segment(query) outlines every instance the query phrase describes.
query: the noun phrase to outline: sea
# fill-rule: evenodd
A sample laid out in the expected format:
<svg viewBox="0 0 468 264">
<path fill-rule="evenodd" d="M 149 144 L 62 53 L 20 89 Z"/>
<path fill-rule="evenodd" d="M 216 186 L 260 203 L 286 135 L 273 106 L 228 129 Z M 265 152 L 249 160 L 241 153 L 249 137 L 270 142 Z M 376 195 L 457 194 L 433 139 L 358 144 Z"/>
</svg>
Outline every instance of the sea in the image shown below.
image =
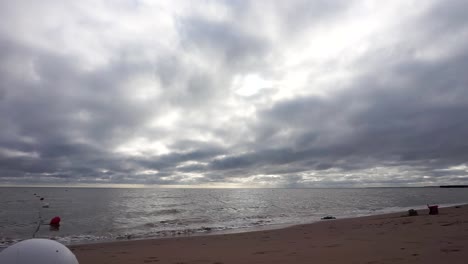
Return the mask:
<svg viewBox="0 0 468 264">
<path fill-rule="evenodd" d="M 272 229 L 292 225 L 316 222 L 325 216 L 333 216 L 337 218 L 345 218 L 427 208 L 427 205 L 449 206 L 468 203 L 468 189 L 432 188 L 361 188 L 339 189 L 174 189 L 152 188 L 127 189 L 119 188 L 62 188 L 0 187 L 0 250 L 18 241 L 34 237 L 54 239 L 66 245 L 125 240 L 242 232 L 263 229 Z M 47 225 L 54 216 L 58 216 L 62 219 L 59 229 L 52 229 Z"/>
</svg>

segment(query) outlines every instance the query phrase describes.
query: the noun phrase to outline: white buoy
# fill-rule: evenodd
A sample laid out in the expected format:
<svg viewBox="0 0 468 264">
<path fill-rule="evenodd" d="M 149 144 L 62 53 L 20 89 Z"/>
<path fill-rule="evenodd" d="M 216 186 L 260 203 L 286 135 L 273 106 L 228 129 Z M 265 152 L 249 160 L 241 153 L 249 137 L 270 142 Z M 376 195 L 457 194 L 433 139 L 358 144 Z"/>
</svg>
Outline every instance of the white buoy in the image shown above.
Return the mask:
<svg viewBox="0 0 468 264">
<path fill-rule="evenodd" d="M 0 264 L 50 264 L 54 263 L 61 264 L 79 264 L 74 254 L 65 246 L 55 241 L 47 239 L 29 239 L 17 243 L 0 252 Z"/>
</svg>

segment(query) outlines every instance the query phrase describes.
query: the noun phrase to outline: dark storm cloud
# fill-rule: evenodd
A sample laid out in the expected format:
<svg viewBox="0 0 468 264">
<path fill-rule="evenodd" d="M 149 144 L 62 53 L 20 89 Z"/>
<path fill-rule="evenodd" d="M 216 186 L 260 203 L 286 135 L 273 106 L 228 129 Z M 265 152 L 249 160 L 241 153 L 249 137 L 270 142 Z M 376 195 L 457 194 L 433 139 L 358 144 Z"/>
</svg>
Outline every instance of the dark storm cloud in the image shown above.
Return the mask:
<svg viewBox="0 0 468 264">
<path fill-rule="evenodd" d="M 58 56 L 34 47 L 30 47 L 5 39 L 0 50 L 0 57 L 3 62 L 0 77 L 6 91 L 2 97 L 0 118 L 4 129 L 0 133 L 0 143 L 10 151 L 35 152 L 38 157 L 5 157 L 2 161 L 4 170 L 1 176 L 7 177 L 12 173 L 56 173 L 64 170 L 71 176 L 89 175 L 89 171 L 94 171 L 93 167 L 86 168 L 81 166 L 105 166 L 108 159 L 113 159 L 112 155 L 105 150 L 115 142 L 131 133 L 147 118 L 148 112 L 143 105 L 132 105 L 123 97 L 119 84 L 124 76 L 129 75 L 138 70 L 138 65 L 131 65 L 121 62 L 102 71 L 90 73 L 83 72 L 73 57 Z M 24 72 L 29 62 L 38 80 L 28 80 Z M 82 110 L 86 116 L 85 121 L 78 118 Z M 14 64 L 21 66 L 18 72 L 12 72 L 12 68 L 18 67 Z M 92 161 L 104 161 L 100 165 Z"/>
<path fill-rule="evenodd" d="M 61 57 L 39 51 L 31 50 L 26 62 L 30 62 L 39 80 L 28 83 L 9 74 L 2 74 L 2 79 L 7 83 L 11 83 L 2 104 L 4 110 L 1 117 L 12 125 L 8 128 L 16 128 L 19 135 L 31 135 L 39 140 L 48 141 L 46 145 L 62 140 L 67 140 L 82 135 L 73 132 L 84 133 L 85 138 L 102 142 L 109 138 L 109 134 L 118 129 L 126 130 L 139 124 L 146 118 L 144 106 L 130 105 L 119 89 L 119 84 L 122 80 L 122 76 L 128 75 L 137 69 L 126 69 L 117 64 L 115 68 L 111 67 L 107 70 L 88 74 L 77 69 L 77 65 L 73 58 Z M 9 50 L 0 54 L 2 58 L 22 53 L 22 49 Z M 88 117 L 84 120 L 78 120 L 79 111 L 84 111 Z"/>
<path fill-rule="evenodd" d="M 217 3 L 226 9 L 227 19 L 222 19 L 208 12 L 185 13 L 174 18 L 174 31 L 163 32 L 147 30 L 144 36 L 108 34 L 101 29 L 114 30 L 113 23 L 105 24 L 110 12 L 100 18 L 90 18 L 83 5 L 75 12 L 66 4 L 61 4 L 59 10 L 68 10 L 72 21 L 81 22 L 46 28 L 51 40 L 44 43 L 34 31 L 55 21 L 41 21 L 50 8 L 39 8 L 38 14 L 30 14 L 39 28 L 34 28 L 25 21 L 21 2 L 0 8 L 8 23 L 0 29 L 0 183 L 100 183 L 183 184 L 238 183 L 244 181 L 245 186 L 281 186 L 290 187 L 313 186 L 408 185 L 420 183 L 467 182 L 467 170 L 461 165 L 468 163 L 468 144 L 464 142 L 468 131 L 468 78 L 465 73 L 468 63 L 465 37 L 468 33 L 468 21 L 463 14 L 466 4 L 460 1 L 435 3 L 402 23 L 396 32 L 376 32 L 376 39 L 364 53 L 347 62 L 352 76 L 333 82 L 333 87 L 322 96 L 291 92 L 290 96 L 279 97 L 277 92 L 293 90 L 292 84 L 273 85 L 249 97 L 242 97 L 233 92 L 232 83 L 237 77 L 252 73 L 274 81 L 288 73 L 281 70 L 287 59 L 282 51 L 314 34 L 314 29 L 339 24 L 360 2 L 338 1 L 296 1 L 292 2 L 226 1 Z M 325 75 L 341 68 L 344 60 L 330 58 L 322 72 L 311 68 L 318 63 L 312 59 L 292 70 L 310 72 L 310 84 L 304 84 L 303 92 L 324 88 L 316 86 L 317 71 Z M 60 40 L 63 50 L 52 45 L 56 39 L 67 38 L 67 30 L 77 35 L 72 43 Z M 89 38 L 95 25 L 105 37 L 97 40 Z M 95 51 L 90 43 L 107 42 L 105 48 Z M 172 36 L 174 47 L 159 43 Z M 140 6 L 125 5 L 129 15 Z M 312 43 L 309 50 L 304 50 L 304 56 L 318 48 Z M 125 24 L 137 32 L 140 25 Z M 74 49 L 65 49 L 78 43 Z"/>
</svg>

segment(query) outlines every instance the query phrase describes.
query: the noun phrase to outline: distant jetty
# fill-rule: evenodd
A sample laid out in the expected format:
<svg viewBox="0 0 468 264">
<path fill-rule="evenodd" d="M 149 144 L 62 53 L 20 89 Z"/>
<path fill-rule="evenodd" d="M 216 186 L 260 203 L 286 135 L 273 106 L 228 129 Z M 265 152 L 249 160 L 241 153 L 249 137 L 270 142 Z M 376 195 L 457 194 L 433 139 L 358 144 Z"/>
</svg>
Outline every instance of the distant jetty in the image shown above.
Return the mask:
<svg viewBox="0 0 468 264">
<path fill-rule="evenodd" d="M 438 186 L 441 188 L 468 188 L 468 185 L 440 185 L 442 186 Z"/>
</svg>

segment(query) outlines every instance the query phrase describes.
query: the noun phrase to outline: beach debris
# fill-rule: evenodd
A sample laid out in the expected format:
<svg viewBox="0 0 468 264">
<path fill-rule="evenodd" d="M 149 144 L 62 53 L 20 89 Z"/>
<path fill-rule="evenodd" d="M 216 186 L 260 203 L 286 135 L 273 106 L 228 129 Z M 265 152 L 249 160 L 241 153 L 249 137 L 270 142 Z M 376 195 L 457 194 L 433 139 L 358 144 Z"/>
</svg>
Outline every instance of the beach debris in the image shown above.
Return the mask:
<svg viewBox="0 0 468 264">
<path fill-rule="evenodd" d="M 438 205 L 429 205 L 428 203 L 429 213 L 431 215 L 438 215 Z"/>
<path fill-rule="evenodd" d="M 456 209 L 457 207 L 457 209 L 462 207 L 460 206 L 455 206 Z"/>
<path fill-rule="evenodd" d="M 323 220 L 332 220 L 337 218 L 333 216 L 326 216 L 321 218 Z"/>
<path fill-rule="evenodd" d="M 44 203 L 42 206 L 42 208 L 49 208 L 50 207 L 48 203 Z"/>
<path fill-rule="evenodd" d="M 45 199 L 42 197 L 39 199 L 42 201 Z"/>
<path fill-rule="evenodd" d="M 416 210 L 412 209 L 411 209 L 409 210 L 408 211 L 408 216 L 418 216 L 418 212 Z"/>
</svg>

